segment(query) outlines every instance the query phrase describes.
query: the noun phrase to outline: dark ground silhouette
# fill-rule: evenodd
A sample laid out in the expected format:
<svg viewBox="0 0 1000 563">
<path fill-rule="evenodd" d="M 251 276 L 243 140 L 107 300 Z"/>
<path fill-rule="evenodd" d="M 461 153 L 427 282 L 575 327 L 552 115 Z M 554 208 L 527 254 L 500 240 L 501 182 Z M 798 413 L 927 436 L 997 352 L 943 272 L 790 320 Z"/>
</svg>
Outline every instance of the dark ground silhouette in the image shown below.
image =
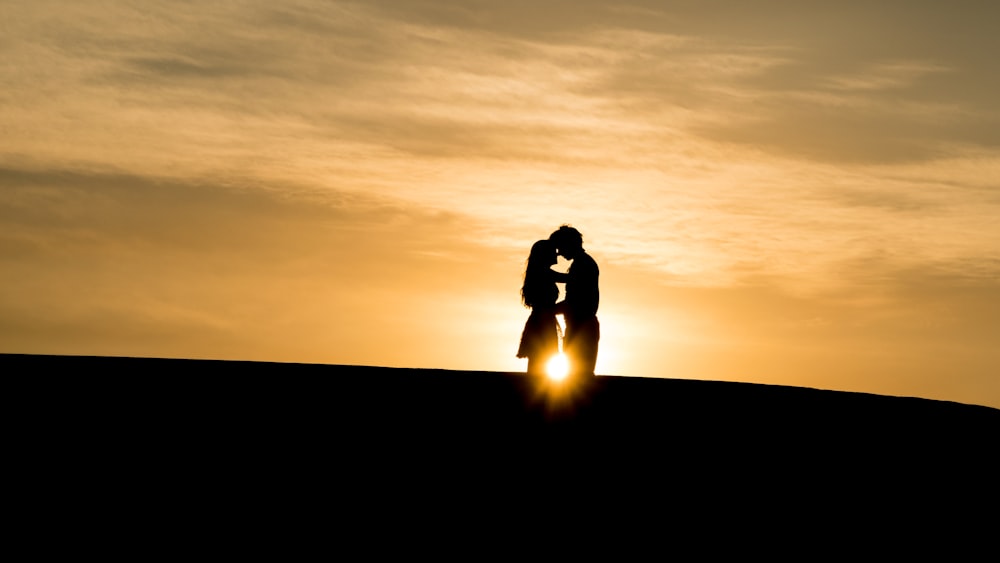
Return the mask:
<svg viewBox="0 0 1000 563">
<path fill-rule="evenodd" d="M 328 513 L 368 514 L 377 506 L 408 510 L 414 518 L 425 518 L 430 507 L 448 506 L 453 519 L 463 514 L 497 514 L 502 510 L 571 514 L 595 522 L 651 510 L 693 518 L 718 518 L 720 510 L 753 520 L 770 510 L 794 525 L 835 520 L 843 510 L 851 510 L 852 525 L 878 525 L 887 518 L 942 522 L 997 501 L 999 410 L 943 401 L 756 384 L 599 376 L 587 392 L 554 396 L 525 374 L 251 362 L 85 357 L 0 355 L 0 365 L 18 413 L 14 430 L 23 450 L 17 456 L 60 502 L 105 503 L 110 497 L 137 510 L 180 504 L 189 513 L 208 499 L 229 511 L 257 511 L 264 505 L 307 502 Z"/>
</svg>

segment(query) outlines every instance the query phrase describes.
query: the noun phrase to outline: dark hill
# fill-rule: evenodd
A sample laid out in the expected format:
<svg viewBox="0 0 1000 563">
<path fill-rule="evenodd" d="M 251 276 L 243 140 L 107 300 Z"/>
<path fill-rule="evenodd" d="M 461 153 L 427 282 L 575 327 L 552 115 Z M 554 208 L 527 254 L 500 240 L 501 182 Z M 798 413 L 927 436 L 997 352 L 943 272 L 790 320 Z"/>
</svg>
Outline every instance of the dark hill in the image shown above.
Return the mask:
<svg viewBox="0 0 1000 563">
<path fill-rule="evenodd" d="M 10 395 L 21 413 L 16 426 L 41 473 L 64 472 L 52 480 L 70 488 L 81 479 L 120 479 L 146 494 L 188 497 L 192 492 L 255 497 L 275 495 L 275 487 L 296 498 L 366 498 L 361 504 L 415 494 L 425 503 L 450 495 L 474 500 L 479 508 L 544 489 L 547 495 L 640 504 L 667 497 L 675 509 L 708 510 L 707 505 L 780 506 L 789 514 L 813 514 L 849 504 L 886 514 L 925 513 L 931 505 L 939 518 L 969 504 L 996 502 L 1000 410 L 941 401 L 757 384 L 599 376 L 587 389 L 559 393 L 522 374 L 252 362 L 89 357 L 0 355 L 0 366 L 8 382 L 24 389 Z"/>
<path fill-rule="evenodd" d="M 445 421 L 485 428 L 563 427 L 586 425 L 616 433 L 623 431 L 653 435 L 671 431 L 678 424 L 704 429 L 722 423 L 734 430 L 783 434 L 805 430 L 869 441 L 874 435 L 902 437 L 918 434 L 926 441 L 950 432 L 980 434 L 1000 428 L 1000 410 L 982 406 L 917 398 L 887 396 L 765 384 L 610 376 L 597 377 L 588 387 L 567 391 L 556 384 L 541 383 L 520 373 L 209 360 L 0 354 L 0 365 L 7 374 L 32 375 L 35 382 L 46 381 L 53 399 L 71 402 L 92 401 L 115 410 L 132 408 L 127 403 L 143 402 L 145 411 L 163 409 L 171 416 L 179 411 L 205 416 L 209 414 L 260 417 L 279 412 L 362 420 L 377 426 L 395 426 L 402 422 L 414 428 Z"/>
</svg>

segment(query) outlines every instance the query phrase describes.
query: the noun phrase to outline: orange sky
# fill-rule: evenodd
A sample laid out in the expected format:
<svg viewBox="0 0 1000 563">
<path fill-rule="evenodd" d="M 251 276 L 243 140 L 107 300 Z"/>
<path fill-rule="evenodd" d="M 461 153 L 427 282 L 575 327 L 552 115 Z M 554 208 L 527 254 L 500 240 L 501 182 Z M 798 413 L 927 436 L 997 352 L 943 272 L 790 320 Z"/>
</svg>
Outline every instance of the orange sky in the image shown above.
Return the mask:
<svg viewBox="0 0 1000 563">
<path fill-rule="evenodd" d="M 942 399 L 1000 407 L 1000 91 L 998 8 L 984 2 L 574 1 L 454 2 L 450 0 L 227 2 L 33 0 L 0 4 L 0 346 L 0 352 L 188 357 L 511 371 L 525 368 L 513 355 L 526 316 L 517 296 L 528 248 L 563 223 L 575 225 L 601 267 L 601 374 L 761 382 Z"/>
</svg>

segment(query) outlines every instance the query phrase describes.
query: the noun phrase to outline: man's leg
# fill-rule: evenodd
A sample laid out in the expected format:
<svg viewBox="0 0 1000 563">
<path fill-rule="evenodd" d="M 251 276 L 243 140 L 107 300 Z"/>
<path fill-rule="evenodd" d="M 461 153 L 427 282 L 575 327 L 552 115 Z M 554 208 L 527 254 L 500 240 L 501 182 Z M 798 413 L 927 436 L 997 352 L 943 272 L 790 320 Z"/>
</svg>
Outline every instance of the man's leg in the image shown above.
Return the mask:
<svg viewBox="0 0 1000 563">
<path fill-rule="evenodd" d="M 581 323 L 577 326 L 567 326 L 566 335 L 564 342 L 564 351 L 568 361 L 571 375 L 575 378 L 588 378 L 594 376 L 600 335 L 599 323 L 596 318 Z"/>
<path fill-rule="evenodd" d="M 567 321 L 563 339 L 563 352 L 567 362 L 568 374 L 570 378 L 576 380 L 579 373 L 581 363 L 578 354 L 576 343 L 576 336 L 577 332 L 575 327 Z"/>
<path fill-rule="evenodd" d="M 580 368 L 580 374 L 586 377 L 593 377 L 595 374 L 596 363 L 600 336 L 600 326 L 596 317 L 581 326 L 577 336 L 575 345 L 576 353 Z"/>
</svg>

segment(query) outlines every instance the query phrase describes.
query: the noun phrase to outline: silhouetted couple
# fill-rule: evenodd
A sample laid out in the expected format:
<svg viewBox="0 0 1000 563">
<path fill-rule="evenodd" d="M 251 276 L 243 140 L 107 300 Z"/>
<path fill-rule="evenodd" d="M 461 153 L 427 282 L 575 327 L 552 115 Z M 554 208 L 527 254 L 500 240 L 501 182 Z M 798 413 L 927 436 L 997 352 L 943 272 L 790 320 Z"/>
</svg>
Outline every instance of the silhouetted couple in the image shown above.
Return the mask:
<svg viewBox="0 0 1000 563">
<path fill-rule="evenodd" d="M 531 312 L 523 330 L 517 358 L 528 358 L 527 373 L 544 376 L 548 362 L 559 352 L 559 327 L 556 316 L 563 315 L 566 328 L 563 338 L 563 351 L 569 364 L 569 376 L 576 380 L 594 377 L 600 334 L 599 322 L 596 315 L 599 302 L 598 265 L 584 250 L 581 232 L 564 224 L 546 240 L 539 240 L 533 244 L 527 262 L 521 294 L 523 303 Z M 551 269 L 557 262 L 557 254 L 572 262 L 566 274 Z M 557 302 L 559 294 L 557 283 L 565 283 L 565 296 L 563 301 Z"/>
</svg>

